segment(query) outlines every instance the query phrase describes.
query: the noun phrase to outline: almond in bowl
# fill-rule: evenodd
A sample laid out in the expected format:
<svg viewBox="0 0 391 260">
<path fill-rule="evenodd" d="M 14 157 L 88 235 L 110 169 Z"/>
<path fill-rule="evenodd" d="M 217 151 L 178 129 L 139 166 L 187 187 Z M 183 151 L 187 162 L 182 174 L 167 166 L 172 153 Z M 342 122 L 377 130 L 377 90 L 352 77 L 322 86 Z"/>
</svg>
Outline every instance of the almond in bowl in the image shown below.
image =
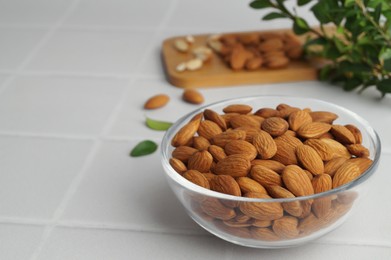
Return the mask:
<svg viewBox="0 0 391 260">
<path fill-rule="evenodd" d="M 364 195 L 369 186 L 369 178 L 376 170 L 380 156 L 380 141 L 376 133 L 364 119 L 342 107 L 315 99 L 279 96 L 260 96 L 222 101 L 199 109 L 179 120 L 167 132 L 162 143 L 162 161 L 168 182 L 190 216 L 206 230 L 230 242 L 250 247 L 269 248 L 289 247 L 302 244 L 320 237 L 334 229 L 347 219 L 349 214 L 355 211 L 357 203 Z"/>
</svg>

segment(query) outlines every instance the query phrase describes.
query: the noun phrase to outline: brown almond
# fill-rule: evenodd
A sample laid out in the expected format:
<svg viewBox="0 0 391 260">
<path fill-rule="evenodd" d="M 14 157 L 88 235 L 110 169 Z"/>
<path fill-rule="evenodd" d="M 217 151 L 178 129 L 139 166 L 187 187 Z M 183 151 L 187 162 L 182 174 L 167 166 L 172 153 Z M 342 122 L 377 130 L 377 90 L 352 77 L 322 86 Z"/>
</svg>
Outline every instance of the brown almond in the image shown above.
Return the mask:
<svg viewBox="0 0 391 260">
<path fill-rule="evenodd" d="M 160 94 L 153 96 L 146 101 L 144 105 L 144 109 L 155 109 L 160 108 L 164 106 L 168 103 L 170 99 L 168 95 L 163 94 Z"/>
<path fill-rule="evenodd" d="M 259 42 L 260 38 L 260 37 L 259 33 L 243 33 L 245 34 L 240 34 L 236 37 L 238 37 L 238 41 L 246 45 L 258 44 L 257 43 Z"/>
<path fill-rule="evenodd" d="M 202 151 L 198 151 L 189 157 L 188 164 L 187 166 L 189 170 L 196 170 L 202 173 L 210 172 L 209 171 L 214 158 L 212 156 L 208 151 L 204 150 Z"/>
<path fill-rule="evenodd" d="M 266 62 L 266 66 L 270 69 L 278 69 L 282 68 L 287 67 L 290 61 L 288 57 L 278 56 L 273 56 L 275 57 L 270 57 Z"/>
<path fill-rule="evenodd" d="M 281 239 L 269 228 L 265 228 L 261 227 L 261 228 L 256 227 L 252 227 L 250 230 L 251 234 L 254 239 L 268 241 L 276 241 Z"/>
<path fill-rule="evenodd" d="M 312 180 L 314 176 L 310 171 L 303 169 L 309 179 Z"/>
<path fill-rule="evenodd" d="M 282 185 L 281 176 L 277 173 L 270 169 L 260 165 L 254 165 L 251 169 L 251 170 L 250 174 L 252 179 L 253 179 L 259 183 L 264 187 L 267 188 L 268 186 L 275 185 Z"/>
<path fill-rule="evenodd" d="M 264 61 L 262 58 L 262 57 L 257 56 L 259 57 L 255 57 L 248 59 L 245 63 L 245 68 L 248 70 L 255 70 L 259 69 L 262 65 Z"/>
<path fill-rule="evenodd" d="M 252 57 L 252 53 L 246 50 L 241 44 L 236 44 L 232 49 L 229 62 L 230 66 L 233 70 L 239 70 L 243 69 L 247 60 Z"/>
<path fill-rule="evenodd" d="M 211 181 L 216 175 L 210 172 L 206 172 L 208 173 L 202 173 L 202 174 L 208 181 L 210 185 Z"/>
<path fill-rule="evenodd" d="M 261 128 L 272 136 L 275 137 L 279 136 L 283 134 L 287 131 L 289 126 L 287 121 L 279 117 L 269 117 L 264 120 L 261 126 Z"/>
<path fill-rule="evenodd" d="M 292 47 L 287 49 L 289 50 L 286 50 L 286 54 L 288 58 L 296 60 L 296 59 L 300 59 L 303 55 L 304 51 L 303 53 L 303 48 L 300 46 L 296 46 Z"/>
<path fill-rule="evenodd" d="M 200 151 L 208 149 L 209 146 L 211 145 L 209 141 L 205 138 L 201 136 L 197 136 L 193 137 L 193 147 Z"/>
<path fill-rule="evenodd" d="M 257 151 L 255 147 L 250 143 L 244 140 L 235 140 L 228 142 L 225 146 L 224 150 L 227 155 L 239 154 L 243 156 L 250 161 L 254 159 L 257 155 Z"/>
<path fill-rule="evenodd" d="M 278 173 L 279 174 L 281 174 L 283 170 L 285 167 L 286 166 L 278 161 L 273 160 L 269 159 L 268 160 L 260 159 L 256 159 L 250 162 L 253 166 L 256 165 L 261 165 L 274 171 Z"/>
<path fill-rule="evenodd" d="M 177 159 L 181 161 L 186 164 L 191 155 L 192 155 L 199 150 L 192 147 L 186 146 L 179 146 L 174 149 L 172 153 L 172 157 Z"/>
<path fill-rule="evenodd" d="M 226 113 L 232 113 L 247 114 L 251 112 L 252 111 L 252 107 L 248 105 L 242 104 L 231 104 L 233 105 L 229 105 L 223 109 L 223 112 Z"/>
<path fill-rule="evenodd" d="M 263 41 L 259 46 L 259 50 L 266 53 L 272 51 L 279 50 L 283 49 L 284 43 L 283 45 L 283 41 L 279 38 L 271 38 Z"/>
<path fill-rule="evenodd" d="M 210 145 L 208 148 L 209 153 L 211 154 L 215 162 L 217 162 L 223 159 L 227 156 L 224 150 L 224 149 L 219 146 L 215 145 Z"/>
<path fill-rule="evenodd" d="M 243 126 L 245 127 L 239 127 L 234 129 L 237 130 L 242 130 L 246 132 L 246 135 L 245 140 L 248 142 L 253 143 L 253 137 L 257 135 L 261 130 L 262 129 L 258 128 Z"/>
<path fill-rule="evenodd" d="M 313 178 L 312 183 L 314 190 L 315 193 L 319 193 L 327 191 L 332 189 L 332 179 L 330 175 L 326 174 L 321 174 L 317 175 Z"/>
<path fill-rule="evenodd" d="M 233 140 L 244 140 L 246 136 L 246 132 L 242 130 L 235 130 L 237 129 L 234 130 L 226 131 L 214 136 L 211 140 L 212 145 L 213 144 L 221 147 L 224 148 L 226 144 Z"/>
<path fill-rule="evenodd" d="M 210 186 L 208 181 L 205 176 L 198 171 L 196 170 L 187 170 L 183 175 L 184 178 L 190 181 L 195 184 L 205 188 L 210 190 Z"/>
<path fill-rule="evenodd" d="M 248 177 L 240 177 L 236 179 L 236 180 L 243 194 L 249 192 L 257 192 L 267 194 L 267 192 L 263 186 L 261 184 L 254 180 Z"/>
<path fill-rule="evenodd" d="M 283 209 L 280 203 L 274 202 L 242 202 L 239 207 L 241 212 L 253 218 L 261 220 L 273 220 L 281 218 L 283 215 Z M 271 197 L 263 193 L 249 192 L 245 194 L 245 197 L 252 198 L 271 199 Z"/>
<path fill-rule="evenodd" d="M 361 144 L 350 144 L 352 145 L 347 145 L 346 147 L 350 153 L 351 154 L 357 157 L 369 157 L 369 151 L 366 147 Z"/>
<path fill-rule="evenodd" d="M 326 162 L 324 166 L 324 172 L 332 177 L 333 177 L 336 172 L 348 159 L 343 157 L 336 157 Z"/>
<path fill-rule="evenodd" d="M 200 122 L 197 132 L 199 135 L 207 139 L 208 140 L 212 139 L 215 136 L 222 133 L 222 129 L 215 123 L 213 121 L 207 120 L 205 120 Z"/>
<path fill-rule="evenodd" d="M 280 136 L 280 137 L 274 139 L 275 142 L 277 147 L 277 151 L 275 155 L 271 158 L 285 165 L 296 164 L 298 163 L 295 151 L 296 147 L 294 143 L 296 140 L 294 139 L 297 139 L 300 144 L 302 144 L 301 141 L 296 138 L 295 137 L 285 136 L 284 134 L 284 137 Z M 291 142 L 287 141 L 290 139 Z"/>
<path fill-rule="evenodd" d="M 331 208 L 331 196 L 326 196 L 328 197 L 324 197 L 316 198 L 314 201 L 312 205 L 312 209 L 315 215 L 319 218 L 323 217 L 323 216 L 327 215 Z M 325 192 L 332 189 L 332 179 L 330 175 L 326 174 L 322 174 L 315 176 L 312 181 L 312 184 L 314 188 L 314 192 L 317 193 Z"/>
<path fill-rule="evenodd" d="M 333 152 L 333 157 L 331 158 L 342 157 L 346 158 L 348 159 L 352 157 L 346 147 L 337 141 L 332 139 L 327 139 L 327 138 L 325 139 L 321 139 Z"/>
<path fill-rule="evenodd" d="M 348 183 L 354 180 L 358 177 L 359 177 L 361 173 L 359 167 L 355 164 L 348 161 L 347 161 L 338 169 L 333 177 L 333 188 L 336 188 L 343 185 Z"/>
<path fill-rule="evenodd" d="M 351 124 L 348 124 L 344 126 L 353 134 L 353 135 L 355 139 L 355 143 L 357 144 L 361 144 L 362 142 L 362 134 L 360 130 L 355 126 Z"/>
<path fill-rule="evenodd" d="M 169 161 L 170 164 L 174 170 L 180 174 L 183 174 L 186 170 L 187 172 L 187 168 L 186 166 L 181 160 L 174 158 L 170 158 Z"/>
<path fill-rule="evenodd" d="M 303 145 L 298 146 L 296 149 L 296 155 L 298 160 L 303 167 L 309 171 L 314 175 L 321 174 L 324 172 L 324 165 L 322 160 L 318 153 L 311 146 L 303 144 Z"/>
<path fill-rule="evenodd" d="M 354 159 L 349 159 L 349 162 L 356 164 L 358 167 L 361 175 L 363 173 L 372 165 L 373 161 L 371 159 L 367 158 L 352 158 Z"/>
<path fill-rule="evenodd" d="M 312 118 L 313 122 L 321 122 L 330 124 L 334 122 L 338 117 L 338 115 L 334 113 L 326 111 L 314 111 L 309 113 Z"/>
<path fill-rule="evenodd" d="M 282 174 L 282 179 L 284 183 L 288 190 L 292 192 L 295 196 L 305 196 L 314 194 L 313 186 L 312 185 L 310 180 L 307 176 L 306 174 L 299 166 L 295 165 L 289 165 L 287 166 L 286 166 Z"/>
<path fill-rule="evenodd" d="M 330 130 L 331 134 L 334 136 L 335 140 L 336 140 L 343 144 L 354 144 L 355 142 L 355 138 L 351 131 L 346 128 L 345 126 L 341 125 L 332 125 L 331 129 Z"/>
<path fill-rule="evenodd" d="M 293 112 L 289 115 L 288 121 L 290 130 L 297 131 L 302 125 L 313 122 L 312 121 L 312 119 L 308 112 L 301 110 Z"/>
<path fill-rule="evenodd" d="M 279 115 L 279 111 L 275 109 L 271 108 L 262 108 L 258 110 L 257 110 L 254 114 L 258 116 L 260 116 L 264 118 L 274 117 L 278 117 Z"/>
<path fill-rule="evenodd" d="M 281 238 L 284 239 L 291 239 L 295 238 L 299 235 L 298 224 L 298 219 L 294 217 L 290 216 L 284 216 L 279 219 L 274 220 L 273 223 L 272 228 L 275 234 Z"/>
<path fill-rule="evenodd" d="M 250 115 L 236 115 L 238 116 L 233 116 L 230 120 L 230 124 L 232 128 L 247 127 L 256 128 L 260 128 L 261 124 L 259 121 L 252 116 Z"/>
<path fill-rule="evenodd" d="M 209 120 L 215 123 L 224 131 L 227 129 L 227 125 L 224 119 L 218 113 L 214 111 L 209 109 L 205 109 L 203 113 L 205 119 L 208 120 Z"/>
<path fill-rule="evenodd" d="M 193 104 L 201 104 L 204 102 L 204 98 L 203 96 L 198 90 L 194 89 L 185 89 L 182 95 L 182 99 L 186 102 Z"/>
<path fill-rule="evenodd" d="M 214 173 L 218 175 L 230 175 L 233 177 L 246 177 L 249 172 L 251 168 L 251 164 L 249 160 L 240 155 L 230 155 L 223 159 L 218 162 L 217 163 L 214 169 Z"/>
<path fill-rule="evenodd" d="M 293 198 L 296 196 L 288 190 L 280 186 L 276 185 L 272 185 L 267 188 L 268 193 L 274 198 Z M 291 215 L 297 217 L 302 215 L 303 211 L 300 201 L 293 201 L 291 202 L 286 202 L 282 203 L 282 206 L 286 212 L 287 212 Z"/>
<path fill-rule="evenodd" d="M 228 175 L 218 175 L 216 176 L 210 180 L 210 186 L 211 190 L 222 193 L 235 196 L 241 196 L 241 190 L 238 184 L 232 176 Z"/>
<path fill-rule="evenodd" d="M 308 139 L 303 143 L 313 148 L 318 154 L 323 161 L 328 161 L 334 158 L 334 150 L 328 145 L 324 142 L 322 140 L 324 139 Z"/>
<path fill-rule="evenodd" d="M 277 146 L 274 140 L 271 135 L 268 132 L 260 130 L 259 133 L 252 138 L 252 142 L 258 154 L 261 159 L 269 159 L 273 157 L 276 154 L 277 150 Z"/>
<path fill-rule="evenodd" d="M 234 218 L 236 215 L 235 211 L 231 208 L 227 207 L 223 204 L 217 199 L 212 198 L 208 198 L 202 201 L 200 206 L 203 212 L 212 217 L 223 220 L 228 220 Z"/>
<path fill-rule="evenodd" d="M 222 114 L 220 115 L 223 120 L 225 121 L 227 128 L 227 129 L 231 127 L 230 122 L 231 118 L 237 115 L 241 115 L 238 113 L 225 113 L 227 114 Z"/>
<path fill-rule="evenodd" d="M 326 133 L 331 129 L 331 125 L 326 123 L 318 122 L 311 122 L 313 123 L 308 123 L 304 125 L 303 125 L 297 130 L 297 134 L 302 137 L 305 138 L 317 138 Z"/>
<path fill-rule="evenodd" d="M 251 224 L 253 227 L 257 227 L 261 228 L 270 227 L 272 225 L 272 221 L 270 220 L 263 220 L 253 219 L 251 223 Z"/>
<path fill-rule="evenodd" d="M 200 114 L 195 115 L 192 119 L 177 132 L 171 141 L 171 145 L 175 147 L 186 145 L 192 139 L 194 135 L 197 131 L 201 121 L 202 117 L 202 113 L 198 113 Z"/>
</svg>

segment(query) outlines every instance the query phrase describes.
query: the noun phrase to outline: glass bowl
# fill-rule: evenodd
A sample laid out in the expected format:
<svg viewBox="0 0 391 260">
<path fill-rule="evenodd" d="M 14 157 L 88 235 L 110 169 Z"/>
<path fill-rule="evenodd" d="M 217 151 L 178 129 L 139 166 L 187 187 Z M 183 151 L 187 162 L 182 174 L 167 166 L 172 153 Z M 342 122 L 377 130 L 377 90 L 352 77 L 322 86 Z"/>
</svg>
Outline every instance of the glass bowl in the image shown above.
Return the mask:
<svg viewBox="0 0 391 260">
<path fill-rule="evenodd" d="M 200 108 L 179 119 L 166 133 L 161 144 L 162 163 L 169 185 L 191 218 L 207 231 L 227 241 L 244 246 L 260 248 L 280 248 L 296 246 L 303 244 L 318 238 L 333 230 L 343 223 L 353 211 L 359 213 L 356 209 L 360 199 L 364 197 L 370 185 L 368 180 L 376 171 L 380 157 L 381 145 L 378 135 L 368 122 L 353 112 L 334 104 L 316 99 L 284 96 L 258 96 L 232 99 L 214 103 Z M 355 180 L 351 182 L 328 191 L 307 196 L 288 198 L 251 198 L 229 195 L 213 191 L 194 184 L 183 177 L 171 167 L 169 160 L 175 147 L 171 146 L 171 140 L 181 127 L 190 121 L 193 117 L 206 109 L 210 109 L 222 114 L 222 109 L 232 104 L 246 104 L 252 106 L 254 110 L 264 107 L 275 108 L 280 102 L 303 109 L 307 107 L 315 111 L 327 111 L 335 113 L 340 117 L 333 124 L 353 124 L 361 130 L 362 136 L 362 143 L 370 152 L 369 158 L 373 160 L 371 166 Z M 283 216 L 276 219 L 263 219 L 262 214 L 270 208 L 283 208 Z M 330 203 L 327 213 L 317 216 L 312 205 L 324 203 Z M 290 215 L 291 209 L 298 205 L 303 209 L 301 217 Z M 257 210 L 261 217 L 257 217 Z M 255 211 L 253 215 L 250 210 Z"/>
</svg>

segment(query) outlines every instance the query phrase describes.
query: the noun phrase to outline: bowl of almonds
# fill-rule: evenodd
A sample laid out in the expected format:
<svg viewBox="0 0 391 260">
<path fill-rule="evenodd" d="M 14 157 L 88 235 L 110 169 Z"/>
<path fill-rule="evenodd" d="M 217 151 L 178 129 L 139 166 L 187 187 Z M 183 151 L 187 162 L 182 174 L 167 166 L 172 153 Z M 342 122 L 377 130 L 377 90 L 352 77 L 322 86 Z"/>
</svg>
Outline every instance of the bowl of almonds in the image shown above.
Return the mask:
<svg viewBox="0 0 391 260">
<path fill-rule="evenodd" d="M 169 185 L 192 219 L 209 232 L 227 241 L 244 246 L 263 248 L 280 248 L 301 245 L 322 236 L 338 227 L 355 211 L 370 186 L 370 180 L 379 163 L 381 146 L 378 135 L 366 121 L 355 113 L 337 105 L 316 99 L 282 96 L 259 96 L 227 100 L 202 107 L 178 120 L 166 133 L 161 146 L 163 166 Z"/>
</svg>

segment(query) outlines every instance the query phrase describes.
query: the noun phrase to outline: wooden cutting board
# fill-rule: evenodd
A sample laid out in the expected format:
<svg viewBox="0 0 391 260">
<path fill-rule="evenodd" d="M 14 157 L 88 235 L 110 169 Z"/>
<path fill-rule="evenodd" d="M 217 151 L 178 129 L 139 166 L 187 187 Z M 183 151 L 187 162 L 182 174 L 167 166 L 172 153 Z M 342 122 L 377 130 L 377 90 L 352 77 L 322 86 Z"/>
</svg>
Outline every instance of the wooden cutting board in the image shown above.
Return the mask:
<svg viewBox="0 0 391 260">
<path fill-rule="evenodd" d="M 273 69 L 263 68 L 253 71 L 241 70 L 243 71 L 232 71 L 215 53 L 213 58 L 209 63 L 205 63 L 201 69 L 194 71 L 186 71 L 180 72 L 176 71 L 176 66 L 180 63 L 191 59 L 193 56 L 190 51 L 187 53 L 180 53 L 174 46 L 174 40 L 186 37 L 184 36 L 177 36 L 165 40 L 162 45 L 162 54 L 163 64 L 167 79 L 172 85 L 183 88 L 196 87 L 218 87 L 251 84 L 259 84 L 285 82 L 305 81 L 317 79 L 317 68 L 311 63 L 307 61 L 291 61 L 287 67 L 280 69 Z M 206 41 L 210 34 L 193 35 L 195 40 L 194 47 L 201 46 L 206 46 Z M 265 32 L 288 32 L 291 30 L 276 30 L 274 31 L 262 31 Z M 240 32 L 234 34 L 249 33 L 251 32 Z"/>
</svg>

